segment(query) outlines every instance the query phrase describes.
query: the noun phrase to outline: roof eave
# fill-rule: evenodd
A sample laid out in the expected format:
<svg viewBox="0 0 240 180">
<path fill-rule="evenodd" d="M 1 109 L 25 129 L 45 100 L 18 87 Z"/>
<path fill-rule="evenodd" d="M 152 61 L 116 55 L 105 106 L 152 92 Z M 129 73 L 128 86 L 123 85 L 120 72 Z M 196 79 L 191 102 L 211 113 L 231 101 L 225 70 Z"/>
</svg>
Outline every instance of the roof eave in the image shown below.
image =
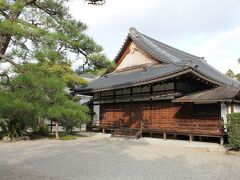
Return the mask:
<svg viewBox="0 0 240 180">
<path fill-rule="evenodd" d="M 205 100 L 201 99 L 179 99 L 181 98 L 172 100 L 172 102 L 183 103 L 208 103 L 213 102 L 211 103 L 218 102 L 230 102 L 233 100 L 231 99 L 203 99 Z"/>
<path fill-rule="evenodd" d="M 158 81 L 162 81 L 176 77 L 190 72 L 203 79 L 207 81 L 208 82 L 215 84 L 219 86 L 223 84 L 222 83 L 206 77 L 202 74 L 198 72 L 192 68 L 190 67 L 185 68 L 181 69 L 181 71 L 179 71 L 169 74 L 171 73 L 166 74 L 163 76 L 150 79 L 146 79 L 146 80 L 140 82 L 136 82 L 130 85 L 119 84 L 119 85 L 112 87 L 97 88 L 95 89 L 91 88 L 87 89 L 77 90 L 75 92 L 87 94 L 97 92 L 105 91 L 114 90 L 122 88 L 127 88 L 136 86 L 143 85 L 156 82 Z"/>
</svg>

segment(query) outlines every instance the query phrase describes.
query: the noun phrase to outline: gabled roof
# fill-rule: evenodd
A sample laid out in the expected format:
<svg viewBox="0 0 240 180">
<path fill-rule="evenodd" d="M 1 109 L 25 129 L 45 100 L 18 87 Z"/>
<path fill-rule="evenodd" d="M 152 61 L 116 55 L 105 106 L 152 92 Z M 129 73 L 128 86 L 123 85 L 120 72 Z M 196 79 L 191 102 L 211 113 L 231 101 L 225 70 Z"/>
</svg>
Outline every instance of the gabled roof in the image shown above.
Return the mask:
<svg viewBox="0 0 240 180">
<path fill-rule="evenodd" d="M 88 85 L 85 89 L 77 88 L 76 91 L 98 91 L 102 90 L 119 88 L 124 87 L 137 85 L 144 82 L 148 83 L 149 81 L 156 80 L 160 78 L 167 78 L 168 76 L 182 72 L 182 73 L 191 71 L 193 73 L 200 75 L 204 78 L 218 85 L 227 85 L 240 86 L 240 83 L 225 75 L 208 64 L 203 58 L 192 55 L 183 51 L 177 49 L 153 39 L 139 32 L 134 28 L 130 28 L 128 35 L 121 49 L 115 59 L 115 62 L 118 62 L 127 47 L 129 42 L 133 41 L 137 46 L 140 49 L 150 57 L 160 62 L 165 64 L 164 66 L 156 65 L 151 66 L 140 69 L 136 69 L 131 71 L 119 72 L 114 72 L 104 76 L 92 81 Z"/>
<path fill-rule="evenodd" d="M 207 90 L 195 93 L 178 98 L 173 100 L 173 102 L 211 102 L 226 101 L 230 101 L 234 99 L 239 93 L 240 89 L 239 87 L 235 87 L 226 85 L 222 86 L 220 86 L 220 87 L 209 90 Z"/>
</svg>

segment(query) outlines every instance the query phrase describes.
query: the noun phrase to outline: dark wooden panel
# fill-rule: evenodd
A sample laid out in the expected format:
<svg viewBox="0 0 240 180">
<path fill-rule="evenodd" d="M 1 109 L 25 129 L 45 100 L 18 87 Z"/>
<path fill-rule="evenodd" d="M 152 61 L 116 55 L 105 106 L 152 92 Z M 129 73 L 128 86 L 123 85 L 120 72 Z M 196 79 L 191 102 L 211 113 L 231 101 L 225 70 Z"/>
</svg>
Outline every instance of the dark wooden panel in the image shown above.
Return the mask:
<svg viewBox="0 0 240 180">
<path fill-rule="evenodd" d="M 130 115 L 130 126 L 132 127 L 136 127 L 136 128 L 138 127 L 140 122 L 142 121 L 142 109 L 143 103 L 131 103 L 130 112 L 131 110 Z"/>
<path fill-rule="evenodd" d="M 169 101 L 155 101 L 151 102 L 135 102 L 127 103 L 105 104 L 101 105 L 101 123 L 107 126 L 118 126 L 121 124 L 122 126 L 134 128 L 140 128 L 141 122 L 144 124 L 144 128 L 149 129 L 158 129 L 162 131 L 169 132 L 190 133 L 203 135 L 206 134 L 219 134 L 223 133 L 222 128 L 222 123 L 219 119 L 220 115 L 219 107 L 217 104 L 213 105 L 214 104 L 203 106 L 198 106 L 197 111 L 193 104 L 187 104 L 181 105 L 172 103 Z M 209 117 L 205 115 L 202 111 L 207 108 L 215 108 L 207 112 L 212 112 Z"/>
</svg>

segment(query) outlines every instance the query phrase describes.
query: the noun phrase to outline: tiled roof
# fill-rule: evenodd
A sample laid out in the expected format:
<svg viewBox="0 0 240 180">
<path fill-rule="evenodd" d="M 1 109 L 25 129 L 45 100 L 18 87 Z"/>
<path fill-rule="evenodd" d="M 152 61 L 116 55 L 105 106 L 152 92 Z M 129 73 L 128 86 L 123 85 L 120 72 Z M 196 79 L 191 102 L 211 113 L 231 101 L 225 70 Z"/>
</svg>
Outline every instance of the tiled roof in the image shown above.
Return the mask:
<svg viewBox="0 0 240 180">
<path fill-rule="evenodd" d="M 121 72 L 114 72 L 104 76 L 92 81 L 88 85 L 85 89 L 79 88 L 75 89 L 78 91 L 87 90 L 95 90 L 116 88 L 124 86 L 133 86 L 138 83 L 142 82 L 146 82 L 154 79 L 168 76 L 175 73 L 189 69 L 201 74 L 207 78 L 224 85 L 224 84 L 236 86 L 240 86 L 240 83 L 228 77 L 208 64 L 206 62 L 203 58 L 195 56 L 177 49 L 153 39 L 139 32 L 134 28 L 130 28 L 127 38 L 124 44 L 119 53 L 116 57 L 115 61 L 117 62 L 126 47 L 127 41 L 131 40 L 143 51 L 151 57 L 160 62 L 166 63 L 162 66 L 157 65 L 151 66 L 145 69 L 140 69 L 131 71 Z"/>
<path fill-rule="evenodd" d="M 239 94 L 240 88 L 226 85 L 225 85 L 217 88 L 200 92 L 195 93 L 178 98 L 173 100 L 173 102 L 202 102 L 219 101 L 231 101 L 236 96 Z"/>
<path fill-rule="evenodd" d="M 86 88 L 87 89 L 94 89 L 92 90 L 101 89 L 105 89 L 118 88 L 130 86 L 139 83 L 146 81 L 149 81 L 154 79 L 163 77 L 178 72 L 186 70 L 186 68 L 182 67 L 173 64 L 169 64 L 162 67 L 158 65 L 153 66 L 149 67 L 146 69 L 137 69 L 133 71 L 125 71 L 117 73 L 112 73 L 99 78 L 90 82 Z"/>
</svg>

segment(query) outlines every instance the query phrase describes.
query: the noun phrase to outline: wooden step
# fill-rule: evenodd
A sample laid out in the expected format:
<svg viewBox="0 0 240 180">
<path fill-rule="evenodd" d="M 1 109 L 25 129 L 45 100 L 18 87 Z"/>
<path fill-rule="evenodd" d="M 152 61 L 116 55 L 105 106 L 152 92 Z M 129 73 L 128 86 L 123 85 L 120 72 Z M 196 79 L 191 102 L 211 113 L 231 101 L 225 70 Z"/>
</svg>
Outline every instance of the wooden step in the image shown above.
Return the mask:
<svg viewBox="0 0 240 180">
<path fill-rule="evenodd" d="M 140 129 L 124 128 L 118 128 L 120 129 L 116 129 L 112 134 L 112 137 L 120 137 L 129 138 L 136 139 L 141 135 L 142 131 Z"/>
</svg>

